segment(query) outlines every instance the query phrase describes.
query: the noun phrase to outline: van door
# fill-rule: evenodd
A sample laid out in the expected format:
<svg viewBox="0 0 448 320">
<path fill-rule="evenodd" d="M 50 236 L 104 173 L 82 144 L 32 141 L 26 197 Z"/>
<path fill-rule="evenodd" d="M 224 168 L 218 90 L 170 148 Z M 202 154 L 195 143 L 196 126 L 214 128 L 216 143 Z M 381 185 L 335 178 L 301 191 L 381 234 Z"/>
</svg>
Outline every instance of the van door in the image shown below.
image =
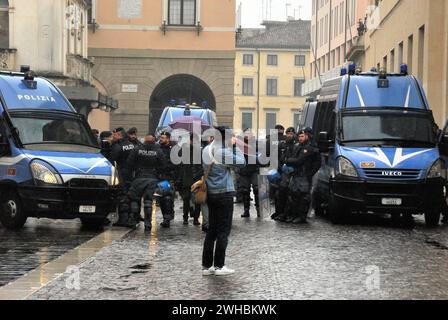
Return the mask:
<svg viewBox="0 0 448 320">
<path fill-rule="evenodd" d="M 336 101 L 326 101 L 320 102 L 317 105 L 313 127 L 315 138 L 315 144 L 317 142 L 320 132 L 327 132 L 329 140 L 333 142 L 328 152 L 321 153 L 322 165 L 318 175 L 317 189 L 322 198 L 326 200 L 329 194 L 329 183 L 332 170 L 335 164 L 335 160 L 334 151 L 335 153 L 334 143 L 336 136 L 336 109 L 335 111 Z"/>
</svg>

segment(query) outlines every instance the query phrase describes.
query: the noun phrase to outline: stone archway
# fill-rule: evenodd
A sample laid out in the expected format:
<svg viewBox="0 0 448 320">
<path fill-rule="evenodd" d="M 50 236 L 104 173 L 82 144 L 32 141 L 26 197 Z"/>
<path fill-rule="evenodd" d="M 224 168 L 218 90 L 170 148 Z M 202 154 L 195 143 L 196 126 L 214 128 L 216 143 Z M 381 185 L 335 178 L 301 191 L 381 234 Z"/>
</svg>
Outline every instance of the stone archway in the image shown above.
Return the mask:
<svg viewBox="0 0 448 320">
<path fill-rule="evenodd" d="M 176 99 L 177 102 L 182 101 L 188 104 L 195 103 L 200 106 L 206 100 L 209 109 L 216 110 L 216 99 L 214 94 L 208 85 L 202 80 L 192 75 L 186 74 L 175 74 L 161 81 L 155 88 L 152 93 L 149 105 L 149 132 L 154 132 L 156 128 L 161 115 L 165 107 L 169 105 L 172 99 Z"/>
</svg>

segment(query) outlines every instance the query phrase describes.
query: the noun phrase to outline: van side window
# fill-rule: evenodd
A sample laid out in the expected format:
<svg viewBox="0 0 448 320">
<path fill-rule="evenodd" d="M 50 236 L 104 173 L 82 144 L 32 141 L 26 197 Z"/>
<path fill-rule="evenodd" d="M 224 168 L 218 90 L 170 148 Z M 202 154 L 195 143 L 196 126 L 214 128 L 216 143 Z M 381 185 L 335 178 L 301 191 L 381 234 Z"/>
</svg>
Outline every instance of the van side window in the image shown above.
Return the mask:
<svg viewBox="0 0 448 320">
<path fill-rule="evenodd" d="M 313 126 L 314 129 L 316 139 L 320 132 L 327 132 L 331 140 L 335 139 L 336 114 L 335 111 L 336 101 L 325 101 L 323 102 L 319 102 L 316 109 L 316 114 Z"/>
</svg>

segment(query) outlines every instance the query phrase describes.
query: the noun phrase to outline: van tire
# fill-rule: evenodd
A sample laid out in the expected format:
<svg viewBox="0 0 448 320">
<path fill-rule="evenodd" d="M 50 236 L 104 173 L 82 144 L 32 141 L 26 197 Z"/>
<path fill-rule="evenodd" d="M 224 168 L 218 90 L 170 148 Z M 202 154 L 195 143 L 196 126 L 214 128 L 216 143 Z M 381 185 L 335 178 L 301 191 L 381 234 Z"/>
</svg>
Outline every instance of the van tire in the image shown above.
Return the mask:
<svg viewBox="0 0 448 320">
<path fill-rule="evenodd" d="M 334 197 L 334 196 L 331 195 L 329 200 L 328 213 L 329 218 L 332 223 L 337 225 L 343 223 L 346 217 L 346 208 L 340 204 L 338 204 Z"/>
<path fill-rule="evenodd" d="M 17 230 L 22 229 L 26 222 L 28 217 L 23 208 L 22 200 L 19 195 L 15 192 L 8 192 L 2 199 L 0 213 L 0 221 L 5 228 L 9 230 Z"/>
<path fill-rule="evenodd" d="M 424 213 L 425 218 L 425 222 L 427 227 L 433 228 L 439 226 L 439 223 L 441 218 L 441 214 L 440 210 L 430 210 L 430 211 Z"/>
<path fill-rule="evenodd" d="M 95 231 L 101 230 L 104 228 L 105 218 L 81 218 L 82 228 L 86 230 L 90 230 Z"/>
</svg>

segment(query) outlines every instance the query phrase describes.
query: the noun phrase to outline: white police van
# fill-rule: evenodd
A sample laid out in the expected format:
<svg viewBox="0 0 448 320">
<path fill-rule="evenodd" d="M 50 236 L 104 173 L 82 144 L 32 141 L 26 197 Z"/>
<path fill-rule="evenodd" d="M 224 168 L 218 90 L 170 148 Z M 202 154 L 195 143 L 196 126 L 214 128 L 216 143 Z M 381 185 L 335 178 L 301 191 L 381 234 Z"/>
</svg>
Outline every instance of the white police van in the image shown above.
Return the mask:
<svg viewBox="0 0 448 320">
<path fill-rule="evenodd" d="M 119 183 L 116 170 L 101 154 L 85 118 L 77 112 L 56 86 L 46 79 L 34 76 L 32 71 L 27 70 L 23 73 L 0 72 L 0 221 L 7 229 L 19 229 L 23 227 L 28 217 L 63 219 L 81 218 L 82 224 L 90 228 L 101 226 L 108 214 L 116 210 L 115 196 Z"/>
</svg>

